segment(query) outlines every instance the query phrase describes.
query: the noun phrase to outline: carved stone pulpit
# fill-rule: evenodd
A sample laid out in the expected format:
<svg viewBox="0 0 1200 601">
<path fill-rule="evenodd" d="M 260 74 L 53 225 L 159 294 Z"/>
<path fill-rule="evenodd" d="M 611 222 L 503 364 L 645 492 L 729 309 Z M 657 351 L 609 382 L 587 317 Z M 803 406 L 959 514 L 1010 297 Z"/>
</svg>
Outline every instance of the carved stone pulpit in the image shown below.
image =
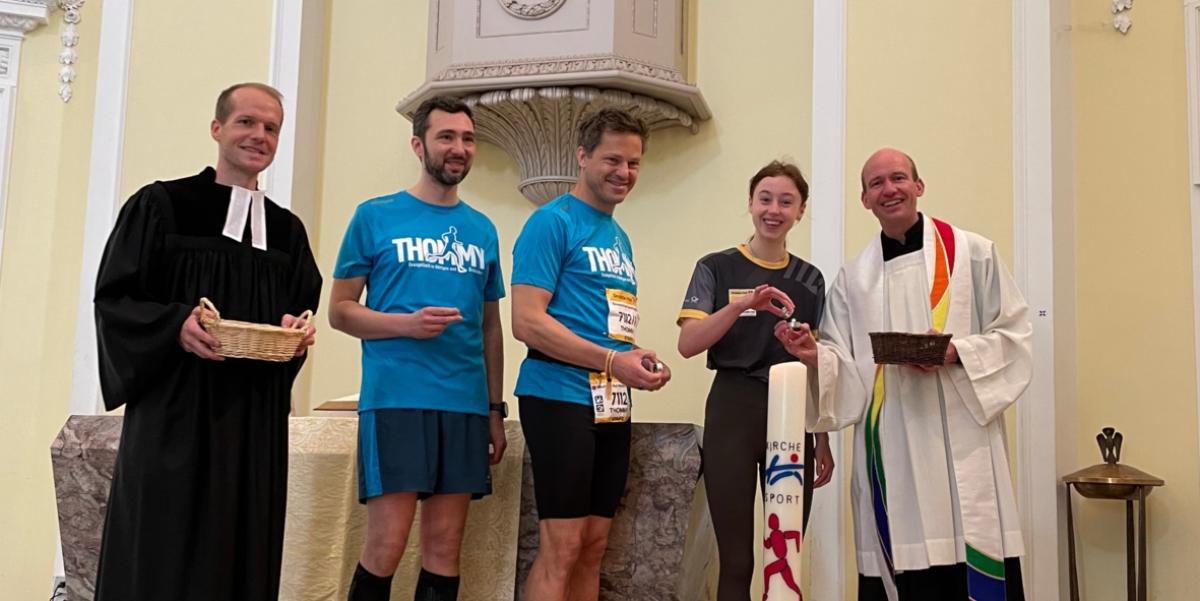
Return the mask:
<svg viewBox="0 0 1200 601">
<path fill-rule="evenodd" d="M 505 150 L 516 160 L 522 182 L 517 186 L 526 197 L 539 204 L 569 190 L 577 176 L 575 131 L 578 123 L 589 114 L 606 107 L 622 108 L 642 119 L 652 129 L 679 125 L 698 132 L 697 121 L 710 118 L 709 109 L 698 89 L 690 81 L 689 63 L 693 36 L 693 0 L 430 0 L 426 82 L 398 104 L 397 111 L 409 117 L 421 102 L 441 93 L 461 97 L 473 108 L 478 137 Z"/>
</svg>

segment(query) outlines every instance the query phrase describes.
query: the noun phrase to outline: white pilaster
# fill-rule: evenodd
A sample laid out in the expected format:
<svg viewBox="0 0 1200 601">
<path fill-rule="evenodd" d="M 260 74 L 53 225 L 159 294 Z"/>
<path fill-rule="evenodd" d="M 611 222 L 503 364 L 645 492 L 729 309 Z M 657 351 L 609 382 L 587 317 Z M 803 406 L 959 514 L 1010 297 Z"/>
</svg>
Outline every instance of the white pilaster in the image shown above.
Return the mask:
<svg viewBox="0 0 1200 601">
<path fill-rule="evenodd" d="M 48 0 L 0 0 L 0 270 L 2 266 L 4 233 L 12 139 L 15 117 L 16 95 L 19 71 L 21 47 L 25 34 L 47 22 Z"/>
<path fill-rule="evenodd" d="M 315 225 L 319 155 L 324 78 L 324 51 L 327 23 L 327 6 L 323 0 L 275 0 L 271 52 L 268 83 L 282 92 L 285 120 L 273 165 L 263 174 L 262 185 L 274 201 L 300 216 L 311 228 Z"/>
<path fill-rule="evenodd" d="M 296 138 L 294 127 L 300 83 L 300 63 L 304 2 L 292 0 L 274 0 L 272 39 L 268 83 L 280 91 L 283 96 L 283 107 L 286 125 L 281 133 L 274 161 L 263 177 L 263 186 L 276 203 L 286 208 L 292 208 L 292 192 L 295 169 Z"/>
<path fill-rule="evenodd" d="M 1192 232 L 1193 301 L 1194 309 L 1194 337 L 1197 385 L 1197 403 L 1200 410 L 1200 106 L 1197 106 L 1200 101 L 1200 0 L 1185 0 L 1184 5 L 1185 38 L 1188 90 L 1190 201 Z"/>
<path fill-rule="evenodd" d="M 99 46 L 95 105 L 89 171 L 89 177 L 77 311 L 71 395 L 69 405 L 69 414 L 95 414 L 102 411 L 103 405 L 99 388 L 93 306 L 95 280 L 103 249 L 122 201 L 120 193 L 129 57 L 132 35 L 133 0 L 107 0 L 101 4 L 101 26 Z"/>
<path fill-rule="evenodd" d="M 1054 78 L 1070 75 L 1054 73 L 1054 45 L 1056 8 L 1042 0 L 1013 0 L 1013 182 L 1014 274 L 1030 305 L 1033 328 L 1034 373 L 1031 385 L 1018 404 L 1017 488 L 1027 552 L 1021 565 L 1028 599 L 1032 601 L 1057 601 L 1060 591 L 1059 560 L 1059 489 L 1057 469 L 1057 414 L 1055 388 L 1054 291 L 1055 177 L 1067 177 L 1055 148 L 1055 114 L 1053 101 Z"/>
<path fill-rule="evenodd" d="M 810 201 L 812 261 L 824 274 L 827 286 L 831 285 L 843 261 L 845 192 L 845 133 L 847 0 L 814 0 L 813 18 L 812 143 L 811 190 L 815 191 Z M 810 590 L 806 596 L 814 599 L 843 600 L 846 594 L 843 531 L 847 502 L 843 494 L 850 464 L 843 455 L 842 432 L 830 433 L 830 444 L 835 464 L 833 481 L 815 493 L 808 534 L 810 550 L 809 561 L 812 565 Z"/>
</svg>

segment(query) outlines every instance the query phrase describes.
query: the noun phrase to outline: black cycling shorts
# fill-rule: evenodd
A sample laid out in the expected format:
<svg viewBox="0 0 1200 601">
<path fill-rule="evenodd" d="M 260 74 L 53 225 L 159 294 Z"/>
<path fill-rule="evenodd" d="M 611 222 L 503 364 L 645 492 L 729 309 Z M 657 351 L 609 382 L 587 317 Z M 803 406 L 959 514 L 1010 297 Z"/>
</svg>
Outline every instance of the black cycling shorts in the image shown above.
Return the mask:
<svg viewBox="0 0 1200 601">
<path fill-rule="evenodd" d="M 532 466 L 535 496 L 539 519 L 562 519 L 592 516 L 613 518 L 624 494 L 629 466 L 631 435 L 631 424 L 627 422 L 596 424 L 592 406 L 531 396 L 519 396 L 520 419 Z"/>
</svg>

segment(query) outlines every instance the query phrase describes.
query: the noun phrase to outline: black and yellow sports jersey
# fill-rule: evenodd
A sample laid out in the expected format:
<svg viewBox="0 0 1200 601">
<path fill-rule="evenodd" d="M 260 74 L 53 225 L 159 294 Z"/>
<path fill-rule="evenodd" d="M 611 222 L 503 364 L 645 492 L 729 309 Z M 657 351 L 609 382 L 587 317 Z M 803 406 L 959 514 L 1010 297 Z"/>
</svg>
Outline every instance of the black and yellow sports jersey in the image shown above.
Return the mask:
<svg viewBox="0 0 1200 601">
<path fill-rule="evenodd" d="M 824 278 L 819 268 L 789 253 L 786 261 L 770 262 L 753 257 L 745 245 L 735 247 L 707 255 L 698 261 L 686 293 L 679 319 L 705 317 L 720 310 L 740 295 L 750 293 L 759 285 L 768 284 L 787 294 L 795 305 L 794 318 L 817 330 L 823 312 L 825 296 Z M 707 365 L 709 369 L 739 371 L 766 382 L 770 366 L 795 360 L 774 336 L 773 330 L 779 318 L 770 312 L 747 310 L 721 339 L 707 351 Z"/>
</svg>

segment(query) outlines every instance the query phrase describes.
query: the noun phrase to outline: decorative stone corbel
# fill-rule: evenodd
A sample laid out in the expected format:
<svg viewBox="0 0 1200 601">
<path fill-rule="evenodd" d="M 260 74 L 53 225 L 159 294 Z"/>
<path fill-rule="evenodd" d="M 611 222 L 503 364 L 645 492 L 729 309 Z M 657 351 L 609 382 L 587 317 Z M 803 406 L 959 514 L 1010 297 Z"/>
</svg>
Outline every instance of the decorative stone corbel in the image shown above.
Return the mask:
<svg viewBox="0 0 1200 601">
<path fill-rule="evenodd" d="M 711 117 L 700 91 L 687 78 L 690 45 L 689 14 L 695 3 L 689 0 L 430 0 L 430 24 L 426 83 L 399 103 L 396 110 L 409 118 L 422 101 L 441 93 L 461 97 L 473 108 L 478 137 L 502 148 L 516 159 L 521 179 L 517 189 L 537 205 L 571 189 L 578 172 L 575 156 L 577 123 L 602 107 L 620 107 L 643 119 L 651 129 L 681 126 L 696 134 L 699 121 Z"/>
<path fill-rule="evenodd" d="M 1113 24 L 1114 28 L 1122 34 L 1127 34 L 1132 25 L 1131 12 L 1133 4 L 1133 0 L 1112 0 L 1112 12 L 1114 15 Z"/>
<path fill-rule="evenodd" d="M 516 159 L 521 180 L 517 187 L 526 198 L 541 204 L 570 190 L 576 180 L 578 168 L 575 157 L 577 125 L 582 117 L 605 107 L 621 108 L 640 118 L 652 129 L 683 125 L 695 134 L 699 127 L 691 115 L 666 102 L 643 95 L 620 90 L 578 87 L 559 87 L 520 88 L 472 94 L 463 99 L 474 111 L 478 137 L 503 149 Z"/>
</svg>

